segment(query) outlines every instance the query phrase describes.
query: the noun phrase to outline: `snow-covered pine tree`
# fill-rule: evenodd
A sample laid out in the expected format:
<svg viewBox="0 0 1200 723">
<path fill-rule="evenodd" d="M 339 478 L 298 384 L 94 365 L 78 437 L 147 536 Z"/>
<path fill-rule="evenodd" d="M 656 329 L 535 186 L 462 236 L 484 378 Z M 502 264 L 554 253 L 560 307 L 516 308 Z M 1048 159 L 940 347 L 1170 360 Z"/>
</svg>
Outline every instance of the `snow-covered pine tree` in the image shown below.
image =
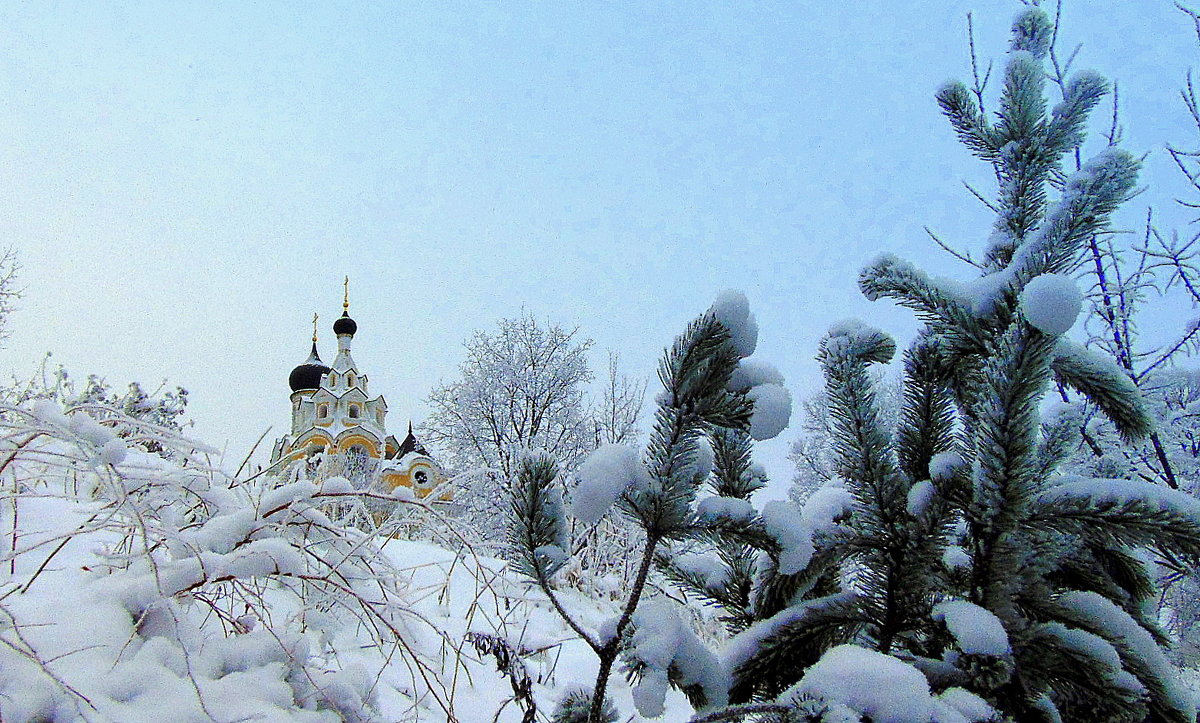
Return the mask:
<svg viewBox="0 0 1200 723">
<path fill-rule="evenodd" d="M 983 277 L 965 295 L 940 287 L 908 265 L 884 258 L 864 271 L 860 282 L 867 296 L 892 298 L 926 317 L 933 378 L 953 394 L 960 431 L 955 451 L 962 463 L 933 476 L 941 497 L 961 500 L 970 583 L 958 593 L 998 617 L 1010 641 L 1013 672 L 1005 681 L 963 680 L 1006 713 L 1024 720 L 1143 720 L 1191 720 L 1195 714 L 1152 641 L 1157 629 L 1147 610 L 1152 586 L 1134 550 L 1148 547 L 1194 555 L 1200 548 L 1195 502 L 1148 485 L 1121 481 L 1071 480 L 1053 474 L 1069 447 L 1069 430 L 1052 424 L 1040 429 L 1039 407 L 1052 379 L 1085 395 L 1126 438 L 1143 437 L 1151 428 L 1136 387 L 1112 360 L 1092 354 L 1061 338 L 1077 316 L 1081 296 L 1070 279 L 1088 242 L 1106 226 L 1108 216 L 1134 189 L 1137 163 L 1126 153 L 1110 148 L 1062 183 L 1062 159 L 1082 144 L 1086 117 L 1107 89 L 1103 79 L 1085 72 L 1065 83 L 1063 101 L 1047 115 L 1043 85 L 1054 24 L 1038 9 L 1029 9 L 1016 20 L 997 122 L 991 124 L 966 86 L 952 83 L 939 93 L 939 102 L 968 148 L 992 165 L 999 180 L 998 215 Z M 1060 198 L 1051 206 L 1046 191 L 1061 186 Z"/>
<path fill-rule="evenodd" d="M 667 575 L 687 593 L 722 607 L 731 632 L 739 633 L 726 648 L 724 661 L 731 674 L 730 701 L 737 704 L 775 700 L 796 684 L 827 650 L 848 643 L 868 644 L 883 651 L 907 647 L 907 634 L 928 626 L 933 607 L 929 581 L 942 575 L 941 548 L 945 543 L 951 505 L 933 494 L 932 483 L 912 484 L 916 478 L 926 479 L 930 457 L 952 446 L 952 413 L 948 394 L 928 379 L 929 344 L 916 344 L 910 354 L 896 446 L 885 426 L 869 364 L 889 360 L 896 349 L 889 337 L 855 322 L 838 326 L 824 342 L 820 357 L 827 376 L 826 400 L 835 444 L 836 472 L 846 485 L 822 488 L 808 498 L 801 511 L 784 502 L 768 503 L 759 515 L 750 507 L 719 519 L 703 519 L 724 567 L 715 586 L 679 558 L 666 561 Z M 717 464 L 713 487 L 722 496 L 706 502 L 709 509 L 739 510 L 731 501 L 746 499 L 756 487 L 741 481 L 751 477 L 737 464 Z M 716 457 L 748 458 L 748 441 L 726 431 L 713 438 L 741 442 L 737 454 Z"/>
<path fill-rule="evenodd" d="M 1192 720 L 1195 714 L 1153 641 L 1157 628 L 1146 612 L 1150 579 L 1133 550 L 1147 547 L 1193 555 L 1200 551 L 1200 526 L 1194 501 L 1131 482 L 1072 480 L 1052 474 L 1069 446 L 1063 443 L 1068 430 L 1040 424 L 1039 407 L 1052 379 L 1079 391 L 1103 411 L 1126 438 L 1141 437 L 1150 429 L 1138 390 L 1111 360 L 1093 355 L 1061 338 L 1079 313 L 1080 295 L 1070 278 L 1086 242 L 1106 225 L 1109 214 L 1128 196 L 1135 183 L 1137 163 L 1127 154 L 1110 148 L 1061 184 L 1062 158 L 1081 144 L 1087 114 L 1105 92 L 1105 83 L 1093 74 L 1079 74 L 1067 84 L 1063 101 L 1048 114 L 1043 88 L 1053 25 L 1040 9 L 1028 9 L 1016 19 L 997 122 L 989 121 L 965 84 L 950 84 L 939 93 L 939 103 L 968 147 L 994 167 L 999 182 L 998 217 L 986 259 L 986 274 L 965 293 L 939 285 L 909 265 L 886 257 L 864 270 L 860 284 L 870 298 L 890 298 L 917 311 L 928 323 L 918 344 L 926 344 L 931 393 L 943 388 L 952 394 L 959 433 L 948 463 L 930 471 L 936 497 L 955 502 L 966 528 L 962 536 L 968 579 L 962 588 L 930 586 L 931 592 L 959 596 L 999 620 L 1007 638 L 1009 671 L 993 668 L 981 674 L 967 664 L 930 676 L 934 685 L 958 684 L 989 699 L 1004 714 L 1027 720 Z M 1047 190 L 1062 185 L 1061 196 L 1051 205 Z M 964 662 L 964 657 L 941 655 L 942 662 Z M 953 636 L 955 624 L 943 617 Z"/>
<path fill-rule="evenodd" d="M 896 348 L 887 335 L 857 323 L 839 324 L 823 341 L 821 350 L 838 470 L 851 499 L 848 518 L 841 519 L 836 492 L 810 500 L 790 526 L 766 508 L 758 519 L 778 544 L 735 607 L 739 622 L 754 621 L 726 647 L 724 661 L 731 675 L 731 702 L 763 701 L 797 708 L 809 720 L 872 720 L 1169 721 L 1194 723 L 1196 711 L 1159 646 L 1165 641 L 1153 618 L 1153 584 L 1144 561 L 1154 552 L 1194 559 L 1200 554 L 1200 503 L 1182 493 L 1138 481 L 1076 478 L 1055 471 L 1075 444 L 1073 419 L 1041 419 L 1042 402 L 1053 381 L 1076 390 L 1103 412 L 1126 439 L 1143 437 L 1151 427 L 1139 393 L 1119 366 L 1064 339 L 1082 304 L 1072 278 L 1086 241 L 1105 228 L 1110 214 L 1133 190 L 1138 163 L 1126 153 L 1110 148 L 1067 178 L 1061 160 L 1081 146 L 1087 115 L 1107 90 L 1103 79 L 1086 72 L 1067 81 L 1063 102 L 1047 109 L 1044 64 L 1055 27 L 1041 10 L 1029 7 L 1016 18 L 996 121 L 988 118 L 972 90 L 957 82 L 942 88 L 937 99 L 967 148 L 993 166 L 998 180 L 997 219 L 980 278 L 966 288 L 933 279 L 899 258 L 882 257 L 863 271 L 859 284 L 869 299 L 889 298 L 916 311 L 927 324 L 906 352 L 902 406 L 896 429 L 884 425 L 868 366 L 889 361 Z M 780 609 L 756 603 L 770 585 L 794 580 Z"/>
<path fill-rule="evenodd" d="M 723 706 L 729 686 L 717 659 L 664 601 L 642 599 L 656 555 L 667 545 L 703 536 L 716 522 L 694 507 L 697 494 L 710 477 L 714 464 L 725 470 L 731 496 L 747 497 L 761 483 L 749 467 L 748 440 L 775 437 L 787 424 L 791 401 L 777 374 L 747 373 L 761 368 L 742 361 L 753 352 L 758 331 L 743 294 L 726 292 L 707 314 L 695 320 L 665 354 L 658 373 L 664 386 L 647 446 L 643 452 L 629 446 L 607 445 L 590 454 L 577 471 L 569 503 L 564 505 L 559 489 L 557 464 L 545 454 L 529 453 L 519 462 L 512 502 L 511 543 L 516 570 L 537 583 L 566 622 L 594 650 L 600 665 L 592 689 L 566 697 L 553 719 L 596 723 L 615 720 L 615 710 L 606 697 L 607 682 L 618 659 L 622 659 L 627 674 L 636 681 L 634 699 L 640 714 L 650 717 L 661 715 L 667 687 L 680 688 L 698 709 Z M 573 618 L 556 593 L 552 578 L 569 556 L 567 512 L 581 525 L 594 525 L 613 511 L 635 522 L 644 536 L 637 574 L 621 605 L 620 614 L 600 631 L 588 631 Z M 762 544 L 771 542 L 760 528 L 744 533 Z M 748 558 L 739 558 L 745 578 L 750 575 Z"/>
</svg>

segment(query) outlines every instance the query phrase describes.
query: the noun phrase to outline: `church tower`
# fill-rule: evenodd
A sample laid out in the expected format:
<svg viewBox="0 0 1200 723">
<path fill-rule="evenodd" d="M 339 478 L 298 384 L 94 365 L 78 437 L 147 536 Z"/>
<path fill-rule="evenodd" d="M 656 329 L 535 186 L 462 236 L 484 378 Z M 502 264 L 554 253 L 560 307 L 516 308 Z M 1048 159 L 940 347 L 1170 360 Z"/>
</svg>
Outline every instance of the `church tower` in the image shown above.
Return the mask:
<svg viewBox="0 0 1200 723">
<path fill-rule="evenodd" d="M 332 326 L 337 342 L 337 353 L 331 365 L 324 366 L 317 349 L 317 314 L 313 318 L 312 350 L 308 358 L 289 374 L 291 410 L 290 432 L 275 443 L 271 463 L 288 464 L 321 456 L 320 461 L 338 469 L 377 470 L 380 482 L 389 490 L 399 486 L 411 487 L 421 498 L 444 480 L 444 473 L 415 436 L 410 425 L 402 443 L 386 431 L 387 404 L 382 395 L 369 396 L 369 377 L 359 369 L 351 354 L 352 343 L 359 326 L 349 315 L 348 282 L 346 278 L 342 314 Z"/>
</svg>

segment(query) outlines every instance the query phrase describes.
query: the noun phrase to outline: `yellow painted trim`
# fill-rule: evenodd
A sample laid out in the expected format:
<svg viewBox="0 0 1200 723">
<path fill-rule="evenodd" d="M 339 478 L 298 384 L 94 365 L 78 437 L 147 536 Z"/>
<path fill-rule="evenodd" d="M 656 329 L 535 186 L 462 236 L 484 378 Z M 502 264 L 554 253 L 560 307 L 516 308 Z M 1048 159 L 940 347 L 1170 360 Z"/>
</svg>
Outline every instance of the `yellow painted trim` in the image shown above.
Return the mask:
<svg viewBox="0 0 1200 723">
<path fill-rule="evenodd" d="M 380 457 L 377 443 L 373 440 L 361 434 L 354 434 L 342 438 L 337 442 L 338 452 L 344 453 L 352 446 L 356 444 L 361 444 L 367 448 L 370 457 L 378 459 Z"/>
<path fill-rule="evenodd" d="M 388 471 L 383 474 L 381 480 L 389 492 L 401 486 L 412 489 L 417 497 L 423 499 L 442 484 L 446 478 L 437 465 L 433 461 L 417 460 L 405 471 Z M 416 486 L 414 478 L 416 471 L 426 471 L 433 482 L 426 486 Z M 438 501 L 448 502 L 453 500 L 453 494 L 448 490 L 444 490 L 438 496 Z"/>
<path fill-rule="evenodd" d="M 314 442 L 319 443 L 322 448 L 326 451 L 334 445 L 332 438 L 322 430 L 314 431 L 311 428 L 304 433 L 284 451 L 283 456 L 288 457 L 289 461 L 295 461 L 306 457 L 309 449 Z"/>
</svg>

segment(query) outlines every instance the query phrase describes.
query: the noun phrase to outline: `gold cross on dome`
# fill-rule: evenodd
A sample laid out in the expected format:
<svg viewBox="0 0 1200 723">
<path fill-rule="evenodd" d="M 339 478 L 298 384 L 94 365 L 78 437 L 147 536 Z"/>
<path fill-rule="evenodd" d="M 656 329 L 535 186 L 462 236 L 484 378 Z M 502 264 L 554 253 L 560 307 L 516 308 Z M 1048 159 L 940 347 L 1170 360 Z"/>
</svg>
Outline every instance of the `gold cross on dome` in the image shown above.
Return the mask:
<svg viewBox="0 0 1200 723">
<path fill-rule="evenodd" d="M 318 314 L 314 313 L 312 322 L 313 324 L 313 335 L 312 340 L 314 344 L 317 342 L 317 330 Z"/>
<path fill-rule="evenodd" d="M 348 304 L 349 306 L 348 297 L 348 275 L 344 277 L 344 295 L 343 308 L 344 314 L 348 314 Z"/>
</svg>

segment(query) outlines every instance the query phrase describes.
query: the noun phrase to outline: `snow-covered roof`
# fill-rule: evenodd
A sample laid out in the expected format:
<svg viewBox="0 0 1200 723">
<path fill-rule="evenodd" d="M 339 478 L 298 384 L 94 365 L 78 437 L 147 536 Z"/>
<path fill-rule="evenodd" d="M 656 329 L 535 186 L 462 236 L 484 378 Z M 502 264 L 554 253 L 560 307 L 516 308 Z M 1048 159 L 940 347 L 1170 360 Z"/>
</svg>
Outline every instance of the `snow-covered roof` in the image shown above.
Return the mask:
<svg viewBox="0 0 1200 723">
<path fill-rule="evenodd" d="M 410 452 L 405 454 L 384 462 L 380 470 L 404 472 L 410 470 L 416 463 L 423 462 L 437 467 L 437 463 L 427 454 L 415 452 Z"/>
</svg>

